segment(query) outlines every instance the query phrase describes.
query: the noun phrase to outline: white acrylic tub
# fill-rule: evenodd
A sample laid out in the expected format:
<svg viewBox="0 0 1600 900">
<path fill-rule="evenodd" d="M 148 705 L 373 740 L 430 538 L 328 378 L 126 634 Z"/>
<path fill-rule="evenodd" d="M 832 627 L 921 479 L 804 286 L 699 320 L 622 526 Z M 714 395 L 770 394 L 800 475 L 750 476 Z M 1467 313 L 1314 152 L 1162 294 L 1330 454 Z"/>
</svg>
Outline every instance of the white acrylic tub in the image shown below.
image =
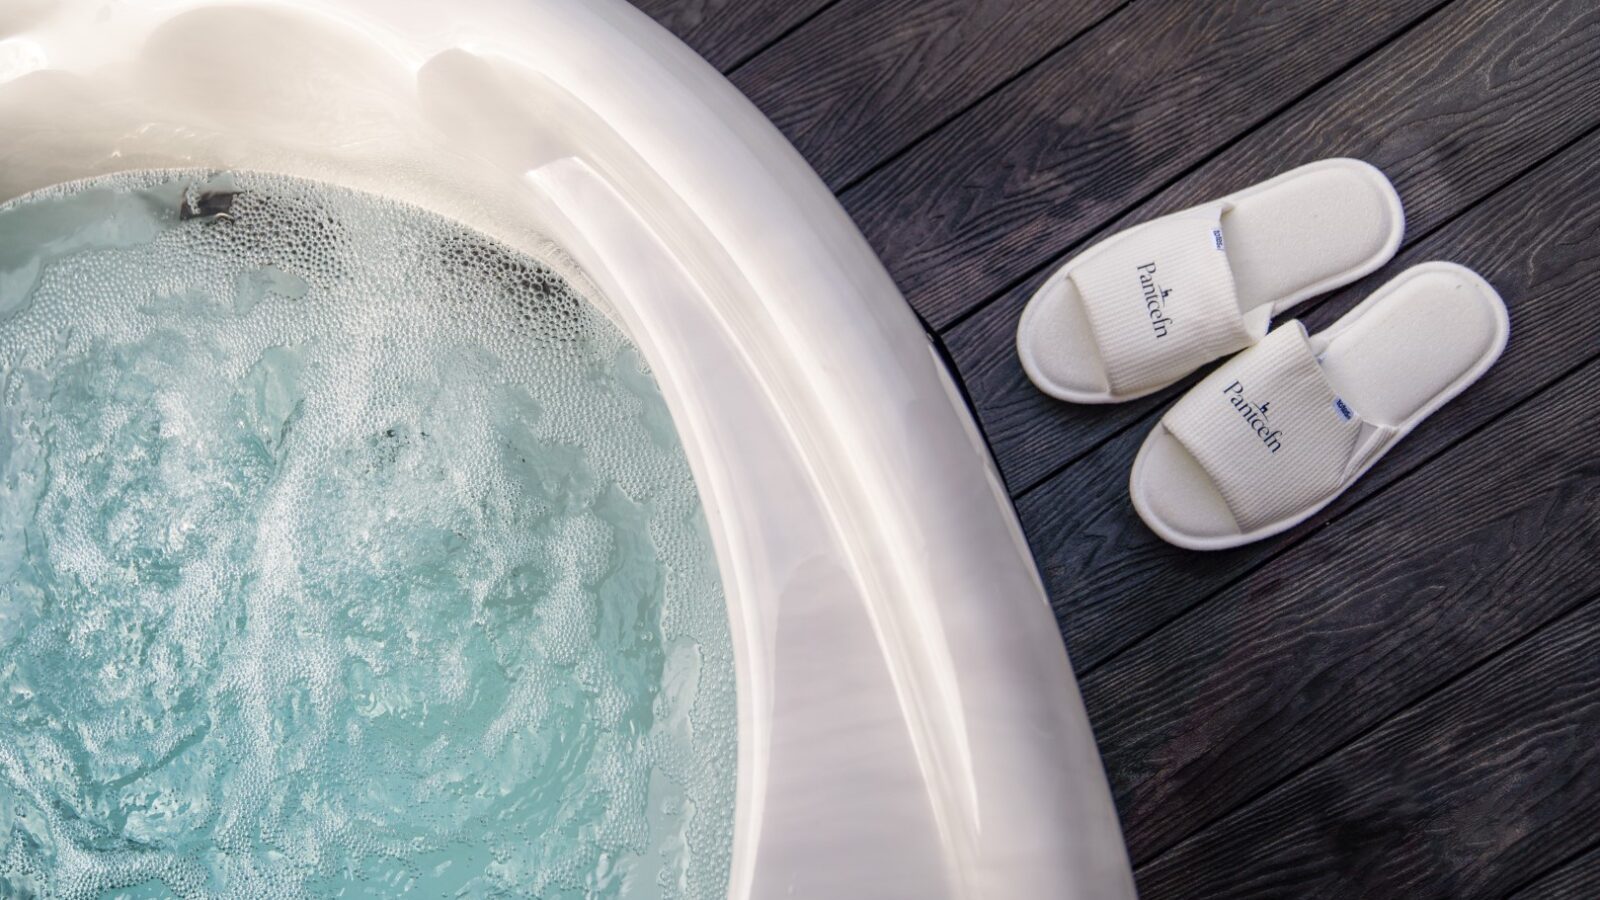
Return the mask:
<svg viewBox="0 0 1600 900">
<path fill-rule="evenodd" d="M 775 129 L 714 70 L 621 0 L 288 0 L 251 4 L 205 0 L 3 0 L 0 4 L 0 201 L 58 182 L 127 169 L 196 166 L 277 171 L 392 196 L 458 219 L 563 268 L 637 340 L 665 391 L 699 483 L 727 590 L 738 668 L 740 743 L 731 898 L 891 899 L 1132 897 L 1131 873 L 1095 744 L 1036 572 L 990 460 L 948 378 L 891 280 L 832 196 Z"/>
</svg>

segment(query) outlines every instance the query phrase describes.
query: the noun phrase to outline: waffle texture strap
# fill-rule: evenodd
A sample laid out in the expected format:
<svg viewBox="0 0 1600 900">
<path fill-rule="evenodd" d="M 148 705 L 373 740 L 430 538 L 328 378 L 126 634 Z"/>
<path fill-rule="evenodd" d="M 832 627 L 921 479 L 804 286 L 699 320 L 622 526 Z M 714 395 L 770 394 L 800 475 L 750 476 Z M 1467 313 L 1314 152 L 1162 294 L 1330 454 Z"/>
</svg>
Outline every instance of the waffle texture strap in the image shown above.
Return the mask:
<svg viewBox="0 0 1600 900">
<path fill-rule="evenodd" d="M 1215 484 L 1243 532 L 1249 532 L 1301 512 L 1332 495 L 1343 485 L 1362 437 L 1363 422 L 1336 394 L 1308 343 L 1304 325 L 1291 320 L 1208 376 L 1167 413 L 1162 424 L 1195 458 Z"/>
<path fill-rule="evenodd" d="M 1220 204 L 1156 219 L 1102 245 L 1071 270 L 1070 278 L 1080 295 L 1114 395 L 1144 391 L 1171 383 L 1206 363 L 1250 345 L 1262 334 L 1252 334 L 1242 319 L 1220 227 Z"/>
</svg>

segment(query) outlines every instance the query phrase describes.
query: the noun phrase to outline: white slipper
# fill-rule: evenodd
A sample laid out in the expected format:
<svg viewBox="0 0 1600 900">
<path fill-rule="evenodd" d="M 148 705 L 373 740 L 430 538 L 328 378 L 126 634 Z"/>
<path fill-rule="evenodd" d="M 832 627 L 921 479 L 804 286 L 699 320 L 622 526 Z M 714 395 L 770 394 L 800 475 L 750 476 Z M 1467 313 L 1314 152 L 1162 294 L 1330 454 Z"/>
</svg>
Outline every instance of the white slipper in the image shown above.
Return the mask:
<svg viewBox="0 0 1600 900">
<path fill-rule="evenodd" d="M 1017 345 L 1024 369 L 1036 386 L 1059 399 L 1088 404 L 1120 402 L 1147 395 L 1176 382 L 1204 364 L 1250 346 L 1267 334 L 1271 319 L 1305 299 L 1356 280 L 1392 259 L 1403 237 L 1404 219 L 1399 197 L 1388 179 L 1372 165 L 1353 159 L 1329 159 L 1303 166 L 1223 199 L 1148 222 L 1108 238 L 1070 260 L 1032 297 L 1019 323 Z"/>
<path fill-rule="evenodd" d="M 1137 514 L 1164 540 L 1188 549 L 1211 550 L 1235 547 L 1285 531 L 1315 514 L 1348 488 L 1416 425 L 1483 375 L 1502 353 L 1510 330 L 1504 301 L 1486 281 L 1466 268 L 1448 263 L 1427 263 L 1403 272 L 1326 330 L 1309 338 L 1301 322 L 1288 322 L 1205 378 L 1168 411 L 1142 446 L 1133 467 L 1129 488 Z"/>
</svg>

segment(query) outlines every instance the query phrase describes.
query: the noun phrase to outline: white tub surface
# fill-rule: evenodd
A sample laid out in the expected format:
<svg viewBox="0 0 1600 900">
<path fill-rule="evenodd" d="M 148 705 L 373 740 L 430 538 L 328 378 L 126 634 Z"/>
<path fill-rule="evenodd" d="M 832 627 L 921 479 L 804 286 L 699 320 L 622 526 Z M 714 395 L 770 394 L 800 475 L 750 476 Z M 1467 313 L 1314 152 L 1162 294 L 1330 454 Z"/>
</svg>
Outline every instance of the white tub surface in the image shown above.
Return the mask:
<svg viewBox="0 0 1600 900">
<path fill-rule="evenodd" d="M 740 762 L 731 899 L 1131 898 L 1132 878 L 1096 746 L 1038 577 L 994 468 L 949 380 L 892 281 L 832 196 L 777 131 L 712 68 L 621 0 L 291 0 L 246 5 L 218 0 L 6 0 L 0 7 L 0 200 L 60 182 L 128 169 L 196 166 L 277 171 L 388 195 L 458 219 L 564 269 L 633 336 L 651 363 L 671 406 L 704 499 L 729 599 L 739 678 Z"/>
</svg>

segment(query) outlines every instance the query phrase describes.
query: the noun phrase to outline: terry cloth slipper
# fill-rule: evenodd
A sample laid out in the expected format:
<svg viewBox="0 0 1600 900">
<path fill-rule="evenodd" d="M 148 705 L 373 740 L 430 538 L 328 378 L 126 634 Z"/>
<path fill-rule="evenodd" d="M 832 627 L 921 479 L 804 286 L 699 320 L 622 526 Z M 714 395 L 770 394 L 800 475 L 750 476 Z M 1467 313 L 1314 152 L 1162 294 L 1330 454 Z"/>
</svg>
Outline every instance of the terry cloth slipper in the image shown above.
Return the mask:
<svg viewBox="0 0 1600 900">
<path fill-rule="evenodd" d="M 1162 538 L 1185 549 L 1208 550 L 1232 548 L 1282 532 L 1318 513 L 1424 419 L 1482 376 L 1503 352 L 1510 330 L 1503 299 L 1480 277 L 1462 266 L 1438 262 L 1416 266 L 1396 277 L 1325 331 L 1309 337 L 1300 321 L 1288 322 L 1205 378 L 1169 410 L 1144 443 L 1134 463 L 1129 486 L 1137 513 Z"/>
<path fill-rule="evenodd" d="M 1148 222 L 1104 240 L 1070 260 L 1031 299 L 1020 320 L 1017 343 L 1023 367 L 1034 384 L 1052 396 L 1077 403 L 1098 404 L 1133 400 L 1175 383 L 1204 364 L 1250 346 L 1267 334 L 1271 319 L 1305 299 L 1356 280 L 1390 260 L 1403 239 L 1404 219 L 1399 197 L 1387 178 L 1373 166 L 1353 159 L 1329 159 L 1303 166 L 1223 199 Z"/>
</svg>

